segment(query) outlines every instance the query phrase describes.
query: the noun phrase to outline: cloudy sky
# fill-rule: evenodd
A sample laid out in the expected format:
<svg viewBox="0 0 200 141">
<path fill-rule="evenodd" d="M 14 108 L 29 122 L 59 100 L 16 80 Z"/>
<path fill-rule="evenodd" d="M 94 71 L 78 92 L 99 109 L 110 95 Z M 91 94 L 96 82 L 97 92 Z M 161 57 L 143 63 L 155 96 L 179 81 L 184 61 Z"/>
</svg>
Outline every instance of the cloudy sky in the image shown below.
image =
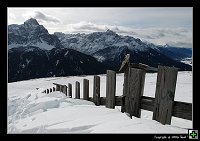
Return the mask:
<svg viewBox="0 0 200 141">
<path fill-rule="evenodd" d="M 116 8 L 112 7 L 108 8 L 94 8 L 88 7 L 80 8 L 72 8 L 68 7 L 64 8 L 20 8 L 8 7 L 8 24 L 23 24 L 23 22 L 31 17 L 37 19 L 40 24 L 44 25 L 47 30 L 52 34 L 55 32 L 74 33 L 89 33 L 98 31 L 99 32 L 105 31 L 108 29 L 110 29 L 121 35 L 127 35 L 139 38 L 144 41 L 150 42 L 159 45 L 170 44 L 168 45 L 183 47 L 192 47 L 193 36 L 193 9 L 190 7 L 159 7 L 161 8 L 153 7 L 139 7 L 141 8 L 134 7 L 126 8 L 120 7 Z"/>
</svg>

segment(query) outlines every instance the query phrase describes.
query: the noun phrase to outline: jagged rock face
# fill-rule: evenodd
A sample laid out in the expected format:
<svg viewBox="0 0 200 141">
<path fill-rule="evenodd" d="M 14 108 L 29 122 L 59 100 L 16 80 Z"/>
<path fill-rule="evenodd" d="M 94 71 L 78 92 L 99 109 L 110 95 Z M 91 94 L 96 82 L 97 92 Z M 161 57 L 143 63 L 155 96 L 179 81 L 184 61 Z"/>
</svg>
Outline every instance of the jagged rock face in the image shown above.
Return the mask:
<svg viewBox="0 0 200 141">
<path fill-rule="evenodd" d="M 121 36 L 110 30 L 105 31 L 107 32 L 96 32 L 89 34 L 70 34 L 54 33 L 60 40 L 62 45 L 67 48 L 75 49 L 76 50 L 90 55 L 102 49 L 103 49 L 107 48 L 111 46 L 115 46 L 117 48 L 126 46 L 131 50 L 138 50 L 143 51 L 148 50 L 148 46 L 145 44 L 140 44 L 142 43 L 140 39 L 138 39 L 128 36 Z"/>
<path fill-rule="evenodd" d="M 57 36 L 49 34 L 47 30 L 48 29 L 45 29 L 43 25 L 39 25 L 39 24 L 36 19 L 31 18 L 31 19 L 28 20 L 24 22 L 24 24 L 19 25 L 15 24 L 11 25 L 8 26 L 8 47 L 9 49 L 14 47 L 23 46 L 36 46 L 41 48 L 42 49 L 50 50 L 51 49 L 57 47 L 63 47 L 60 42 Z"/>
<path fill-rule="evenodd" d="M 94 58 L 90 56 L 71 49 L 61 48 L 55 48 L 49 51 L 38 48 L 40 47 L 29 46 L 27 47 L 23 47 L 13 48 L 8 51 L 8 82 L 18 81 L 28 79 L 56 76 L 64 76 L 79 75 L 96 74 L 105 73 L 106 71 L 106 67 Z"/>
</svg>

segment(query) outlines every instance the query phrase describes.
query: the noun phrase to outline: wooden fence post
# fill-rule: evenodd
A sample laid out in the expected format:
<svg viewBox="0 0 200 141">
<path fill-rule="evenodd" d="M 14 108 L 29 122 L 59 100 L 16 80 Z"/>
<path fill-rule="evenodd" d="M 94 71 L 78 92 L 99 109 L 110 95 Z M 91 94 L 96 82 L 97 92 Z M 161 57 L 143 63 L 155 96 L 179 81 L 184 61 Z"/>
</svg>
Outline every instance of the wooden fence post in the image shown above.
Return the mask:
<svg viewBox="0 0 200 141">
<path fill-rule="evenodd" d="M 145 70 L 133 68 L 129 68 L 128 81 L 128 86 L 126 92 L 127 92 L 125 96 L 125 103 L 126 107 L 125 111 L 130 114 L 130 117 L 134 116 L 140 118 L 141 114 L 141 108 L 140 110 L 141 100 L 141 96 L 143 96 L 144 86 L 145 78 L 145 74 L 146 74 Z"/>
<path fill-rule="evenodd" d="M 128 93 L 129 83 L 128 85 L 129 80 L 128 82 L 129 74 L 129 68 L 130 70 L 129 66 L 124 72 L 124 76 L 123 91 L 123 100 L 121 108 L 121 112 L 123 113 L 126 112 L 126 102 L 127 104 L 126 100 L 127 102 L 126 98 L 125 98 Z"/>
<path fill-rule="evenodd" d="M 72 97 L 72 84 L 68 83 L 68 93 L 69 97 L 73 98 Z"/>
<path fill-rule="evenodd" d="M 58 85 L 56 85 L 56 91 L 60 91 L 60 86 Z"/>
<path fill-rule="evenodd" d="M 89 80 L 87 79 L 83 79 L 83 99 L 85 100 L 89 100 Z"/>
<path fill-rule="evenodd" d="M 67 97 L 67 86 L 65 85 L 63 85 L 63 92 Z"/>
<path fill-rule="evenodd" d="M 95 105 L 99 106 L 100 104 L 100 77 L 98 76 L 94 76 L 93 92 L 93 101 L 95 104 Z"/>
<path fill-rule="evenodd" d="M 113 108 L 114 110 L 115 106 L 115 101 L 116 85 L 116 75 L 115 71 L 109 70 L 107 70 L 106 85 L 106 107 L 109 108 Z"/>
<path fill-rule="evenodd" d="M 158 69 L 157 81 L 156 85 L 155 100 L 153 114 L 153 120 L 155 120 L 163 124 L 171 124 L 171 120 L 172 116 L 173 108 L 175 93 L 176 84 L 177 78 L 178 69 L 173 67 L 159 66 Z"/>
<path fill-rule="evenodd" d="M 80 84 L 77 80 L 76 82 L 75 89 L 75 97 L 76 99 L 80 99 Z"/>
<path fill-rule="evenodd" d="M 60 92 L 64 92 L 63 91 L 64 86 L 62 85 L 60 85 Z"/>
</svg>

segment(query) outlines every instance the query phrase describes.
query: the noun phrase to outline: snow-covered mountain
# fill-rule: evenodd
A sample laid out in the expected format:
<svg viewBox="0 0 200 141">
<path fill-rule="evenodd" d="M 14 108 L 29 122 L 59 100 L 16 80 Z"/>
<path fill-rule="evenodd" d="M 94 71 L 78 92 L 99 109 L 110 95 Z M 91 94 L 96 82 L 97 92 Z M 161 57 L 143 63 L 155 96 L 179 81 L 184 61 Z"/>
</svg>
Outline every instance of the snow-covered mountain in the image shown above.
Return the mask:
<svg viewBox="0 0 200 141">
<path fill-rule="evenodd" d="M 158 65 L 173 66 L 179 68 L 179 70 L 192 70 L 192 66 L 181 62 L 180 59 L 182 60 L 192 52 L 188 51 L 166 47 L 155 46 L 154 44 L 143 42 L 140 39 L 128 36 L 122 36 L 108 29 L 106 32 L 96 32 L 89 34 L 66 34 L 59 32 L 50 35 L 45 27 L 39 24 L 36 19 L 31 18 L 20 25 L 14 24 L 8 26 L 8 44 L 9 82 L 41 77 L 75 75 L 105 73 L 106 68 L 118 71 L 121 64 L 126 54 L 130 54 L 130 61 L 136 63 L 141 63 L 149 65 L 149 66 L 158 67 Z"/>
<path fill-rule="evenodd" d="M 99 62 L 93 57 L 79 52 L 71 49 L 61 48 L 54 48 L 51 50 L 45 50 L 38 47 L 30 46 L 26 46 L 28 47 L 21 47 L 13 48 L 8 51 L 8 82 L 18 81 L 23 80 L 37 78 L 56 76 L 71 76 L 76 75 L 97 74 L 104 73 L 106 72 L 106 68 L 103 64 Z"/>
<path fill-rule="evenodd" d="M 8 25 L 8 49 L 15 47 L 24 46 L 34 46 L 39 47 L 42 49 L 51 50 L 52 48 L 59 47 L 63 47 L 60 42 L 57 36 L 49 34 L 47 30 L 47 29 L 44 28 L 44 26 L 39 24 L 36 19 L 31 18 L 31 19 L 28 20 L 23 23 L 25 24 L 18 25 L 16 24 Z"/>
<path fill-rule="evenodd" d="M 154 67 L 158 67 L 158 65 L 174 66 L 182 70 L 192 70 L 191 66 L 187 65 L 174 58 L 183 58 L 188 56 L 192 52 L 180 53 L 185 50 L 183 50 L 166 47 L 158 46 L 150 43 L 142 42 L 140 39 L 128 36 L 123 36 L 116 33 L 108 29 L 106 32 L 96 32 L 89 34 L 66 34 L 58 32 L 54 33 L 59 39 L 64 47 L 72 49 L 91 55 L 101 62 L 108 66 L 109 69 L 118 70 L 120 66 L 123 59 L 127 53 L 131 54 L 131 61 L 137 63 L 141 63 L 149 65 Z"/>
<path fill-rule="evenodd" d="M 64 34 L 59 32 L 55 32 L 54 35 L 55 35 L 60 39 L 61 43 L 64 47 L 74 49 L 87 54 L 91 54 L 90 55 L 98 51 L 112 46 L 113 47 L 119 48 L 122 47 L 128 47 L 128 49 L 133 50 L 144 51 L 148 50 L 149 46 L 146 44 L 142 43 L 142 42 L 140 39 L 128 36 L 121 36 L 117 34 L 111 30 L 108 29 L 106 32 L 96 32 L 89 34 L 79 34 L 81 33 L 75 34 Z"/>
</svg>

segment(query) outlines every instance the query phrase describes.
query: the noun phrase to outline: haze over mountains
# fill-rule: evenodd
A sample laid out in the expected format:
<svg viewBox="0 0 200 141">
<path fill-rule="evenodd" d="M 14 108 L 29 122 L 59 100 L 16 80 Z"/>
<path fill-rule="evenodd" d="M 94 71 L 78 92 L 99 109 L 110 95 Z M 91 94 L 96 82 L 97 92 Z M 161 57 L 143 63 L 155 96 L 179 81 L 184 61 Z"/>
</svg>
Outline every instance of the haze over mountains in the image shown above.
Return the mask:
<svg viewBox="0 0 200 141">
<path fill-rule="evenodd" d="M 52 34 L 50 34 L 44 26 L 39 24 L 36 19 L 31 18 L 20 25 L 14 24 L 8 26 L 8 82 L 18 81 L 26 79 L 55 76 L 64 76 L 105 73 L 107 69 L 118 70 L 125 55 L 129 52 L 131 62 L 146 64 L 150 66 L 156 67 L 159 65 L 173 66 L 179 68 L 179 70 L 192 70 L 192 66 L 181 62 L 183 59 L 192 57 L 192 49 L 188 48 L 183 48 L 164 46 L 157 46 L 153 44 L 142 42 L 140 39 L 128 36 L 119 35 L 111 30 L 107 30 L 106 32 L 96 32 L 89 34 L 66 34 L 59 32 Z"/>
</svg>

